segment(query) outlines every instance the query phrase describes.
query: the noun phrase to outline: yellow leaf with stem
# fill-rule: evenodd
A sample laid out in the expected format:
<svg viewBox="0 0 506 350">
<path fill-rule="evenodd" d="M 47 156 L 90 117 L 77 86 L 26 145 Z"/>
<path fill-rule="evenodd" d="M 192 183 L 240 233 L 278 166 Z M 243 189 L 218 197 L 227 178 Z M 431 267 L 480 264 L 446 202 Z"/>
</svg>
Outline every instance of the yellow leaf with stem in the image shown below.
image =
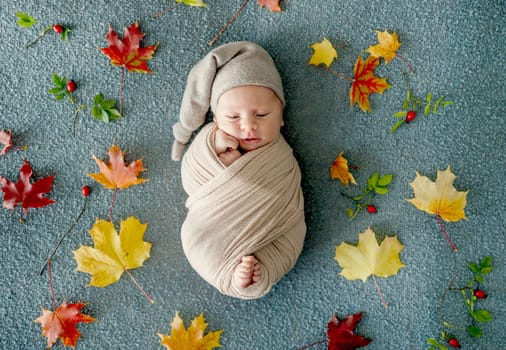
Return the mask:
<svg viewBox="0 0 506 350">
<path fill-rule="evenodd" d="M 335 258 L 342 269 L 340 275 L 349 280 L 361 279 L 365 283 L 368 277 L 372 276 L 375 285 L 383 305 L 387 306 L 374 276 L 383 277 L 388 277 L 397 274 L 400 269 L 405 266 L 400 259 L 399 255 L 403 248 L 403 246 L 398 240 L 396 236 L 386 237 L 379 246 L 372 228 L 367 230 L 359 234 L 359 240 L 356 246 L 351 245 L 343 242 L 336 247 Z"/>
<path fill-rule="evenodd" d="M 187 350 L 191 349 L 200 350 L 211 350 L 221 346 L 219 342 L 222 330 L 210 332 L 204 336 L 204 332 L 208 325 L 205 321 L 203 314 L 201 314 L 192 320 L 191 324 L 186 330 L 182 319 L 180 317 L 178 311 L 176 314 L 171 325 L 171 335 L 159 334 L 158 335 L 161 339 L 161 345 L 170 350 Z"/>
<path fill-rule="evenodd" d="M 333 61 L 333 60 L 338 58 L 337 52 L 328 39 L 324 38 L 321 42 L 317 42 L 310 46 L 314 51 L 314 52 L 310 59 L 309 64 L 317 66 L 323 64 L 329 67 Z"/>
<path fill-rule="evenodd" d="M 408 184 L 413 188 L 414 194 L 414 198 L 406 200 L 417 208 L 430 214 L 436 215 L 447 221 L 455 222 L 466 218 L 464 210 L 466 203 L 466 199 L 468 191 L 457 191 L 453 185 L 453 183 L 456 178 L 449 167 L 444 171 L 438 170 L 435 182 L 426 177 L 421 175 L 417 171 L 415 180 Z"/>
<path fill-rule="evenodd" d="M 397 34 L 394 32 L 391 34 L 386 31 L 382 32 L 376 31 L 379 44 L 371 46 L 366 50 L 371 56 L 376 57 L 383 57 L 385 60 L 385 64 L 391 61 L 396 55 L 396 51 L 400 48 L 400 44 L 398 40 Z"/>
<path fill-rule="evenodd" d="M 74 251 L 74 257 L 77 262 L 77 271 L 83 272 L 93 275 L 88 286 L 104 287 L 109 285 L 118 281 L 124 271 L 130 276 L 136 285 L 153 304 L 153 301 L 144 291 L 133 278 L 129 270 L 143 266 L 144 261 L 150 257 L 151 243 L 143 241 L 143 239 L 147 224 L 143 224 L 136 218 L 132 216 L 120 223 L 120 232 L 118 234 L 112 222 L 98 219 L 89 231 L 94 241 L 94 247 L 86 246 L 82 246 L 78 249 Z"/>
</svg>

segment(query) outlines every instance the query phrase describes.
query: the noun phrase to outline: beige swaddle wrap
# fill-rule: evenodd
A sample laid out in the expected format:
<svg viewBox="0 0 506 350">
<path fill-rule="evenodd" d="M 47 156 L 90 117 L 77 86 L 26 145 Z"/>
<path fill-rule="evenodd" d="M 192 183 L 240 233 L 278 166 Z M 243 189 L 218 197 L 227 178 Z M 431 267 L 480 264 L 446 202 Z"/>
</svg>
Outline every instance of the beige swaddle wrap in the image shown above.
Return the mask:
<svg viewBox="0 0 506 350">
<path fill-rule="evenodd" d="M 223 165 L 214 151 L 214 135 L 217 127 L 211 122 L 200 131 L 184 156 L 182 163 L 182 179 L 184 188 L 189 196 L 186 203 L 188 213 L 182 227 L 181 234 L 183 249 L 192 267 L 208 282 L 224 294 L 245 299 L 259 298 L 267 293 L 276 282 L 293 267 L 301 252 L 306 231 L 303 208 L 303 197 L 300 185 L 300 170 L 291 149 L 282 136 L 276 141 L 259 149 L 245 153 L 227 168 Z M 261 265 L 261 280 L 246 288 L 238 288 L 233 282 L 233 273 L 243 256 L 254 255 Z"/>
</svg>

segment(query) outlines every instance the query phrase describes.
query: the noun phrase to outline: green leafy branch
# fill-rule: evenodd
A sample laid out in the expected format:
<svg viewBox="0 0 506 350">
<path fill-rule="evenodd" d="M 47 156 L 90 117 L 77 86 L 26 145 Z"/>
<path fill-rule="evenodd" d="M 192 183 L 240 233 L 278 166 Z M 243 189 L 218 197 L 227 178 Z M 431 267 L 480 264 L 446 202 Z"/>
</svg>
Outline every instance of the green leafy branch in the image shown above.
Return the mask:
<svg viewBox="0 0 506 350">
<path fill-rule="evenodd" d="M 73 94 L 77 87 L 75 82 L 71 78 L 68 82 L 65 76 L 60 76 L 55 73 L 52 76 L 52 81 L 54 85 L 48 92 L 54 95 L 58 101 L 68 98 L 74 109 L 74 116 L 72 126 L 72 133 L 75 138 L 75 126 L 77 118 L 80 112 L 88 107 L 86 104 L 77 104 Z M 94 98 L 93 104 L 91 107 L 91 115 L 96 119 L 102 120 L 105 123 L 109 123 L 109 121 L 121 118 L 121 114 L 116 108 L 116 100 L 105 99 L 103 93 L 98 93 Z"/>
<path fill-rule="evenodd" d="M 393 174 L 387 174 L 380 176 L 379 172 L 375 172 L 367 179 L 367 187 L 362 190 L 361 194 L 354 196 L 349 195 L 343 192 L 340 194 L 343 196 L 354 201 L 355 205 L 354 209 L 347 207 L 346 211 L 350 220 L 354 219 L 359 212 L 365 207 L 369 213 L 373 214 L 377 212 L 377 208 L 372 204 L 372 199 L 376 194 L 381 195 L 386 195 L 389 191 L 388 186 L 391 182 L 393 178 Z"/>
<path fill-rule="evenodd" d="M 25 48 L 29 48 L 38 42 L 43 37 L 52 30 L 64 41 L 67 40 L 69 32 L 71 31 L 70 28 L 58 23 L 54 23 L 43 28 L 36 39 L 25 46 Z M 18 18 L 17 23 L 20 26 L 24 28 L 29 28 L 33 26 L 38 23 L 38 20 L 27 14 L 23 12 L 19 11 L 15 13 L 17 18 Z"/>
<path fill-rule="evenodd" d="M 477 263 L 470 263 L 468 266 L 473 274 L 473 276 L 463 288 L 456 288 L 452 287 L 456 277 L 456 274 L 452 278 L 449 285 L 446 289 L 441 297 L 438 307 L 442 325 L 441 335 L 440 339 L 430 338 L 426 340 L 429 346 L 428 350 L 448 350 L 447 344 L 451 347 L 460 348 L 460 343 L 457 337 L 449 331 L 449 329 L 458 330 L 466 330 L 469 335 L 474 338 L 480 338 L 483 334 L 480 324 L 490 322 L 493 318 L 490 312 L 486 309 L 476 307 L 480 300 L 487 298 L 486 292 L 480 288 L 480 284 L 484 284 L 484 275 L 489 274 L 493 269 L 491 256 L 487 256 Z M 471 320 L 471 324 L 464 328 L 451 324 L 445 321 L 442 311 L 442 304 L 446 296 L 449 291 L 455 291 L 460 292 L 465 303 L 467 312 L 470 316 Z"/>
<path fill-rule="evenodd" d="M 413 93 L 406 81 L 406 87 L 407 89 L 406 96 L 402 104 L 402 109 L 394 114 L 394 118 L 401 118 L 391 127 L 391 132 L 395 132 L 403 123 L 410 123 L 416 119 L 418 108 L 423 108 L 423 112 L 426 117 L 431 114 L 437 114 L 439 109 L 453 104 L 452 101 L 445 100 L 443 96 L 436 98 L 438 99 L 433 98 L 433 94 L 430 92 L 426 95 L 425 100 L 423 100 L 413 95 Z"/>
</svg>

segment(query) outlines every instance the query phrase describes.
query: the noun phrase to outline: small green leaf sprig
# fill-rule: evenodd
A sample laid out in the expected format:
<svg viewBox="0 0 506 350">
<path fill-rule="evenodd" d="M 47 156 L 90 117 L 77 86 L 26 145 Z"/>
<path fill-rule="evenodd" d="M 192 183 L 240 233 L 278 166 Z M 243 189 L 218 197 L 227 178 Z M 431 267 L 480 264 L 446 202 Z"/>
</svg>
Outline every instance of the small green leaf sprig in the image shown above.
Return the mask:
<svg viewBox="0 0 506 350">
<path fill-rule="evenodd" d="M 48 92 L 54 95 L 58 101 L 68 98 L 74 109 L 74 116 L 72 126 L 72 133 L 75 138 L 75 126 L 77 118 L 80 112 L 84 110 L 88 107 L 86 104 L 82 104 L 77 103 L 74 97 L 74 92 L 77 87 L 76 83 L 72 79 L 68 81 L 65 76 L 60 76 L 55 73 L 52 76 L 52 81 L 54 85 Z M 98 93 L 94 98 L 93 104 L 91 107 L 91 115 L 96 119 L 102 120 L 105 123 L 109 123 L 109 121 L 121 118 L 121 114 L 116 108 L 116 100 L 105 99 L 103 93 Z"/>
<path fill-rule="evenodd" d="M 489 322 L 493 319 L 492 314 L 486 309 L 482 308 L 478 308 L 478 303 L 488 296 L 486 292 L 479 286 L 484 283 L 484 276 L 493 271 L 492 256 L 487 256 L 477 263 L 470 263 L 468 266 L 473 274 L 473 276 L 464 287 L 458 288 L 452 287 L 456 277 L 455 274 L 441 297 L 438 307 L 441 319 L 442 327 L 440 339 L 428 338 L 427 342 L 429 346 L 428 350 L 448 350 L 448 345 L 451 347 L 460 347 L 460 343 L 456 335 L 449 331 L 450 329 L 455 330 L 465 330 L 472 338 L 480 338 L 483 334 L 481 324 Z M 446 322 L 443 315 L 442 308 L 443 301 L 449 291 L 455 291 L 460 292 L 465 303 L 467 312 L 470 316 L 471 320 L 469 325 L 465 328 Z"/>
<path fill-rule="evenodd" d="M 380 195 L 386 195 L 389 191 L 388 187 L 391 182 L 393 178 L 393 174 L 387 174 L 380 176 L 379 172 L 375 172 L 367 179 L 367 187 L 362 190 L 361 194 L 354 196 L 349 195 L 341 191 L 341 195 L 345 197 L 354 201 L 355 205 L 354 209 L 347 207 L 346 211 L 350 220 L 354 219 L 359 212 L 364 208 L 371 214 L 375 214 L 377 210 L 376 206 L 372 202 L 373 197 L 377 194 Z"/>
<path fill-rule="evenodd" d="M 64 41 L 68 39 L 68 34 L 71 32 L 70 28 L 58 23 L 52 24 L 43 28 L 36 39 L 25 46 L 25 48 L 29 48 L 38 42 L 43 37 L 52 30 Z M 23 12 L 19 11 L 15 13 L 17 18 L 18 18 L 17 23 L 20 26 L 24 28 L 29 28 L 33 26 L 38 23 L 38 20 L 27 14 Z"/>
<path fill-rule="evenodd" d="M 451 101 L 445 100 L 443 96 L 439 97 L 434 102 L 433 94 L 430 92 L 426 95 L 425 100 L 423 100 L 413 95 L 412 90 L 408 89 L 406 95 L 406 97 L 403 102 L 401 111 L 396 112 L 394 115 L 395 118 L 402 118 L 397 121 L 391 128 L 391 132 L 395 132 L 402 124 L 412 122 L 416 117 L 418 108 L 423 106 L 423 112 L 425 116 L 429 116 L 432 113 L 437 114 L 439 108 L 448 106 L 454 103 Z"/>
</svg>

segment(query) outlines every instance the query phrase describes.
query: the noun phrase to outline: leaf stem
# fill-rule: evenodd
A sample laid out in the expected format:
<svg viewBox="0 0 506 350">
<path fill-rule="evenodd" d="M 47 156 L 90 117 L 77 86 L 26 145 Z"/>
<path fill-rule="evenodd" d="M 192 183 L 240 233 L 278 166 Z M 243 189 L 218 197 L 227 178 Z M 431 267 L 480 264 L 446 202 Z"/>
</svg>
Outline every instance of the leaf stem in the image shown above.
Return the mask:
<svg viewBox="0 0 506 350">
<path fill-rule="evenodd" d="M 136 286 L 150 302 L 152 304 L 154 304 L 155 303 L 153 299 L 140 285 L 135 279 L 128 269 L 125 268 L 125 271 L 129 276 L 132 280 Z"/>
<path fill-rule="evenodd" d="M 117 195 L 119 188 L 115 188 L 112 201 L 110 206 L 108 219 L 109 219 L 110 222 L 112 222 L 112 218 L 113 208 L 115 204 L 117 197 Z"/>
<path fill-rule="evenodd" d="M 452 286 L 457 276 L 456 272 L 451 279 L 449 284 L 441 296 L 438 305 L 438 309 L 440 317 L 442 328 L 441 334 L 445 334 L 445 323 L 444 316 L 442 310 L 442 304 L 447 294 L 452 288 Z"/>
<path fill-rule="evenodd" d="M 51 264 L 50 260 L 48 260 L 47 265 L 48 269 L 49 283 L 51 295 L 53 306 L 53 310 L 56 310 L 57 306 L 56 305 L 56 300 L 54 291 L 53 287 L 52 278 L 51 268 Z"/>
<path fill-rule="evenodd" d="M 39 272 L 39 276 L 40 274 L 41 276 L 44 271 L 46 265 L 48 265 L 48 269 L 50 261 L 63 241 L 66 237 L 74 228 L 80 219 L 86 209 L 88 197 L 85 197 L 85 200 L 80 212 L 78 216 L 75 221 L 60 238 L 50 254 L 42 267 Z"/>
<path fill-rule="evenodd" d="M 401 62 L 402 61 L 407 65 L 409 70 L 411 74 L 414 74 L 415 72 L 415 70 L 412 65 L 408 62 L 406 58 L 403 57 L 403 56 L 398 53 L 396 54 L 398 58 L 399 57 L 400 60 L 401 58 Z"/>
<path fill-rule="evenodd" d="M 325 340 L 321 340 L 319 341 L 313 342 L 302 347 L 296 350 L 304 350 L 319 344 L 327 343 L 328 341 L 326 338 Z"/>
<path fill-rule="evenodd" d="M 175 4 L 177 5 L 171 7 L 167 9 L 154 14 L 154 15 L 151 16 L 152 19 L 155 19 L 164 15 L 168 13 L 169 12 L 174 11 L 181 3 L 179 2 Z"/>
<path fill-rule="evenodd" d="M 42 30 L 42 31 L 36 39 L 25 46 L 26 49 L 29 48 L 35 44 L 43 37 L 47 34 L 47 32 L 51 30 L 52 28 L 52 26 L 50 25 Z"/>
<path fill-rule="evenodd" d="M 381 291 L 379 284 L 378 284 L 374 274 L 370 276 L 372 277 L 376 289 L 379 295 L 381 302 L 385 308 L 389 306 L 385 299 L 384 298 L 383 293 Z"/>
<path fill-rule="evenodd" d="M 239 15 L 244 9 L 248 3 L 250 1 L 248 0 L 244 0 L 244 1 L 240 7 L 235 13 L 231 19 L 227 22 L 215 36 L 212 40 L 208 42 L 208 45 L 211 46 L 213 45 L 231 24 L 233 24 Z"/>
<path fill-rule="evenodd" d="M 122 108 L 123 91 L 124 87 L 125 73 L 125 66 L 122 66 L 121 73 L 120 87 L 119 96 L 120 111 L 120 115 L 123 115 Z"/>
<path fill-rule="evenodd" d="M 321 69 L 325 70 L 338 77 L 352 82 L 356 79 L 347 76 L 332 69 L 323 65 L 318 65 L 317 67 Z"/>
<path fill-rule="evenodd" d="M 456 246 L 451 240 L 444 227 L 441 221 L 441 218 L 439 214 L 436 214 L 436 220 L 445 238 L 450 245 L 452 250 L 456 253 L 458 250 Z"/>
</svg>

